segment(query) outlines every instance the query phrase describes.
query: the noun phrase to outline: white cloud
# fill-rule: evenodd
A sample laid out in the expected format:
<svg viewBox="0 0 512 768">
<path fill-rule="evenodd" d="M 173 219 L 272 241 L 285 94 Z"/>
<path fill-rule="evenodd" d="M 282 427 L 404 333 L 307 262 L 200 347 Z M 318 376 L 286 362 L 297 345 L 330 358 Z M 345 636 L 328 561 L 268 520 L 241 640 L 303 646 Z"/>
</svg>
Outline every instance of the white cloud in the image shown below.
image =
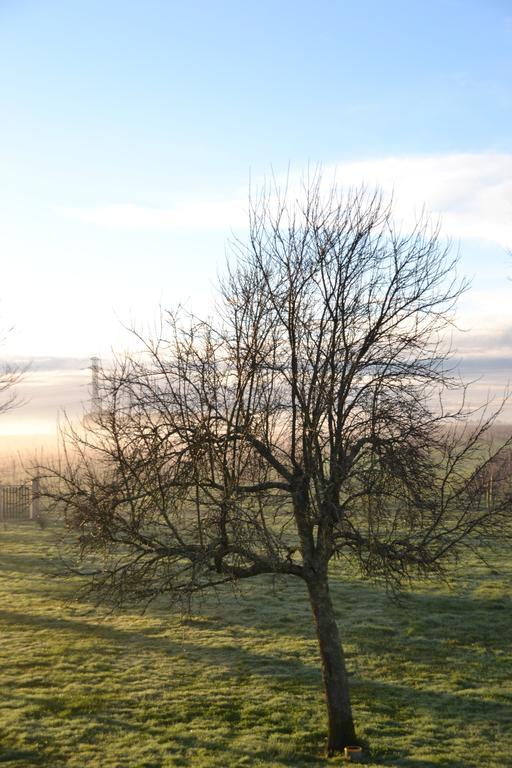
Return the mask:
<svg viewBox="0 0 512 768">
<path fill-rule="evenodd" d="M 481 153 L 416 157 L 397 157 L 348 164 L 338 168 L 338 176 L 344 183 L 355 184 L 363 179 L 370 184 L 377 183 L 387 192 L 394 191 L 397 213 L 407 221 L 425 205 L 429 211 L 442 217 L 443 232 L 457 238 L 479 238 L 495 242 L 505 247 L 512 247 L 512 154 Z"/>
<path fill-rule="evenodd" d="M 504 247 L 512 247 L 512 154 L 489 153 L 390 157 L 345 163 L 325 168 L 322 174 L 327 181 L 334 175 L 342 185 L 377 184 L 387 193 L 393 192 L 397 216 L 406 224 L 425 206 L 431 213 L 442 216 L 443 232 L 455 238 L 478 238 L 494 242 Z M 243 228 L 247 221 L 247 192 L 226 200 L 205 200 L 185 202 L 172 208 L 146 207 L 133 204 L 114 204 L 86 209 L 63 207 L 58 210 L 67 217 L 101 226 L 133 230 L 225 230 Z"/>
<path fill-rule="evenodd" d="M 247 205 L 240 200 L 235 199 L 227 201 L 198 201 L 185 203 L 170 209 L 140 206 L 132 204 L 113 204 L 87 209 L 60 207 L 59 212 L 66 217 L 101 226 L 132 230 L 174 230 L 181 229 L 204 230 L 223 230 L 245 226 L 247 219 L 246 211 Z"/>
</svg>

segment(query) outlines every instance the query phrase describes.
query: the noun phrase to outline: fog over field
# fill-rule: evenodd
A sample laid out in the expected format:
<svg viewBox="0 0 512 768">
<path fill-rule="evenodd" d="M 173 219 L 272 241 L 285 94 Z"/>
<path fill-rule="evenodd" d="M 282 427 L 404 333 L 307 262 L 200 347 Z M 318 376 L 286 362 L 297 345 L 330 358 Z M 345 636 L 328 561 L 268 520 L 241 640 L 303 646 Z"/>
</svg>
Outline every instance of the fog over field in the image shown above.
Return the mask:
<svg viewBox="0 0 512 768">
<path fill-rule="evenodd" d="M 27 365 L 28 369 L 21 383 L 16 387 L 21 403 L 20 407 L 3 415 L 0 421 L 0 450 L 10 450 L 16 448 L 32 446 L 37 448 L 53 444 L 60 424 L 68 417 L 72 420 L 80 419 L 89 407 L 91 388 L 90 358 L 38 358 L 18 360 L 21 365 Z M 469 333 L 458 336 L 458 353 L 453 353 L 460 378 L 469 385 L 467 407 L 477 408 L 490 401 L 491 407 L 497 407 L 506 393 L 512 374 L 511 331 L 507 330 L 497 333 Z M 501 422 L 512 422 L 512 404 L 506 403 L 500 418 Z M 447 404 L 454 405 L 458 400 L 459 394 L 455 392 L 448 395 Z M 110 362 L 106 360 L 102 362 L 107 368 Z"/>
</svg>

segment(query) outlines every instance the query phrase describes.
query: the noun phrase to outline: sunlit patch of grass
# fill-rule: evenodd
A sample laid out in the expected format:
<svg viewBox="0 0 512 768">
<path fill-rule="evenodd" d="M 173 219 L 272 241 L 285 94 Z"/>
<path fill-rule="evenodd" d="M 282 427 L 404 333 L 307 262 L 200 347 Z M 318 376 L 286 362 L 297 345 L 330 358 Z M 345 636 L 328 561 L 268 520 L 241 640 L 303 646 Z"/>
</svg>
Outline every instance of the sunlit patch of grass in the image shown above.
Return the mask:
<svg viewBox="0 0 512 768">
<path fill-rule="evenodd" d="M 126 611 L 105 617 L 89 604 L 72 602 L 74 579 L 53 576 L 56 566 L 51 527 L 44 531 L 23 523 L 0 533 L 0 764 L 21 768 L 32 766 L 111 768 L 190 766 L 197 768 L 249 766 L 275 768 L 328 765 L 321 752 L 324 739 L 324 709 L 316 642 L 305 591 L 299 581 L 277 584 L 274 596 L 268 596 L 273 584 L 264 578 L 244 587 L 243 601 L 227 592 L 181 622 L 161 603 L 143 615 Z M 351 676 L 355 716 L 361 735 L 371 745 L 371 765 L 462 768 L 505 766 L 512 750 L 509 724 L 512 720 L 509 642 L 512 631 L 510 604 L 511 558 L 506 551 L 493 555 L 492 569 L 469 559 L 453 578 L 454 593 L 439 585 L 420 586 L 397 605 L 371 584 L 334 578 L 334 594 Z M 344 764 L 338 756 L 330 765 Z"/>
</svg>

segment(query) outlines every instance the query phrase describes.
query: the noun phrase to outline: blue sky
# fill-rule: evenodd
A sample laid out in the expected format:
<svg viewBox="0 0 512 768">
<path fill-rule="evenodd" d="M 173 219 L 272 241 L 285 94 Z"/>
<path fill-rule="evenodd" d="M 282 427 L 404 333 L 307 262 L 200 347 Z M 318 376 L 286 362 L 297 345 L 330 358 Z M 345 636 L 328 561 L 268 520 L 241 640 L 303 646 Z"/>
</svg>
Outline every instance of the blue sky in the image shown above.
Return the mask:
<svg viewBox="0 0 512 768">
<path fill-rule="evenodd" d="M 151 323 L 159 304 L 170 305 L 181 299 L 205 307 L 232 228 L 242 228 L 249 178 L 257 185 L 272 167 L 278 177 L 320 163 L 347 184 L 367 180 L 395 190 L 399 213 L 406 219 L 422 202 L 444 218 L 446 233 L 461 245 L 462 269 L 473 278 L 473 289 L 461 305 L 461 322 L 472 331 L 461 342 L 461 353 L 496 386 L 505 381 L 511 357 L 508 311 L 512 287 L 506 280 L 512 269 L 506 250 L 512 244 L 512 6 L 509 0 L 371 0 L 327 2 L 141 2 L 82 0 L 0 0 L 0 241 L 3 280 L 0 285 L 0 320 L 3 327 L 15 327 L 0 350 L 4 357 L 34 359 L 33 372 L 24 386 L 32 402 L 1 421 L 0 433 L 50 429 L 56 407 L 73 407 L 85 396 L 86 358 L 129 343 L 121 322 Z"/>
</svg>

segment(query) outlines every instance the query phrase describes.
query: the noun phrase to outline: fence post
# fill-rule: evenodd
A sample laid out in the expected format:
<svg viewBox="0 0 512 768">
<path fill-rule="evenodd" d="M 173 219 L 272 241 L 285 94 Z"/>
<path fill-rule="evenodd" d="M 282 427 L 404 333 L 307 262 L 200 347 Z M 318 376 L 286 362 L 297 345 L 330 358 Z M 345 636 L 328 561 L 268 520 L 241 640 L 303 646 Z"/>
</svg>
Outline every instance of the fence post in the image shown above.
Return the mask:
<svg viewBox="0 0 512 768">
<path fill-rule="evenodd" d="M 0 484 L 0 521 L 2 521 L 4 529 L 6 526 L 4 512 L 4 497 L 3 488 Z"/>
<path fill-rule="evenodd" d="M 32 493 L 30 509 L 30 516 L 29 514 L 31 520 L 38 519 L 40 515 L 40 477 L 36 477 L 32 479 Z"/>
</svg>

